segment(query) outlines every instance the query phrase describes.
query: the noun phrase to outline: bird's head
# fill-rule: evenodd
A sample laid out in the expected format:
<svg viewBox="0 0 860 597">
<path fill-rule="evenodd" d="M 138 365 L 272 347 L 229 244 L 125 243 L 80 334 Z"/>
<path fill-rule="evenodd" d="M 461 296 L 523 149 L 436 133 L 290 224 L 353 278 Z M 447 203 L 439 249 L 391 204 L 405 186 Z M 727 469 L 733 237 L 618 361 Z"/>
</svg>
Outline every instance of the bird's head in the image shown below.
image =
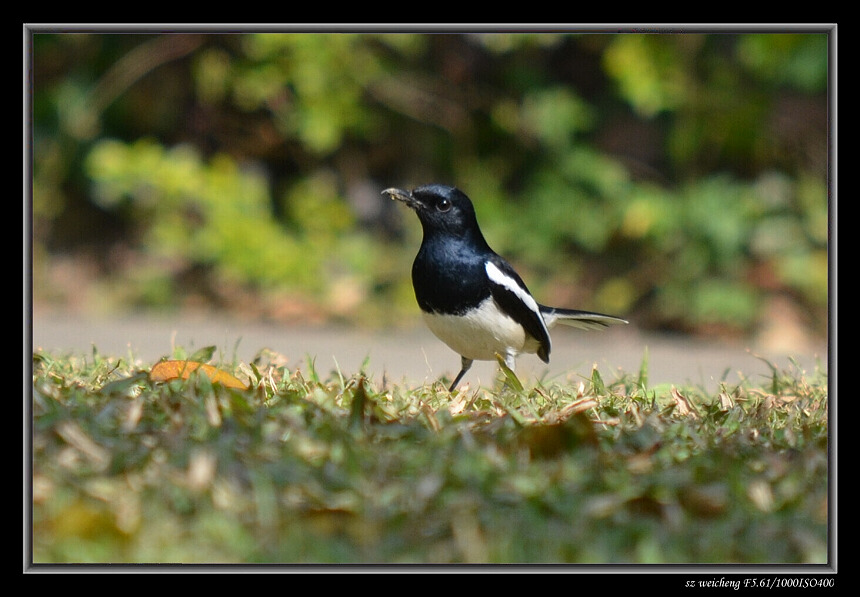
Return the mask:
<svg viewBox="0 0 860 597">
<path fill-rule="evenodd" d="M 407 191 L 395 188 L 384 189 L 383 194 L 388 194 L 391 198 L 402 202 L 416 211 L 424 229 L 425 234 L 451 234 L 457 236 L 465 236 L 471 234 L 480 235 L 474 208 L 470 199 L 463 192 L 456 188 L 438 184 L 433 184 L 416 188 L 411 191 Z"/>
</svg>

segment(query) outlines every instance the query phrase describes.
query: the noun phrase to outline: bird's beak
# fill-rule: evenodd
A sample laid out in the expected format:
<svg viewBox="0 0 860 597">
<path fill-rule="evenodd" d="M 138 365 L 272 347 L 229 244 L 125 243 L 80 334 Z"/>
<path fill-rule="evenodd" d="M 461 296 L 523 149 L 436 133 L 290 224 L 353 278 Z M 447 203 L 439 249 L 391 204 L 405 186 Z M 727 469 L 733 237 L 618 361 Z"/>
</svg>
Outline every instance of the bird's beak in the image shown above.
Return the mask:
<svg viewBox="0 0 860 597">
<path fill-rule="evenodd" d="M 395 188 L 389 188 L 381 192 L 384 194 L 388 194 L 393 200 L 397 200 L 403 202 L 408 206 L 414 209 L 418 209 L 421 205 L 419 201 L 413 197 L 411 192 Z"/>
</svg>

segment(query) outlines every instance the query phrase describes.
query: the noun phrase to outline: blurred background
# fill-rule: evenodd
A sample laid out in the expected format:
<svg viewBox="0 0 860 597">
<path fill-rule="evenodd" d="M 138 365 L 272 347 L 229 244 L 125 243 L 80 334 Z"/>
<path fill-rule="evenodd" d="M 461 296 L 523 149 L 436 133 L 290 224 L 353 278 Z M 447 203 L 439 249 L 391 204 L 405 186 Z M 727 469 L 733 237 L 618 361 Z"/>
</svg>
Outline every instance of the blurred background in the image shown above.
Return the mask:
<svg viewBox="0 0 860 597">
<path fill-rule="evenodd" d="M 542 302 L 625 315 L 641 329 L 711 338 L 753 338 L 762 343 L 818 342 L 826 337 L 828 313 L 828 34 L 819 33 L 556 34 L 448 33 L 58 33 L 34 31 L 32 35 L 32 294 L 34 315 L 59 312 L 111 317 L 133 313 L 208 313 L 282 324 L 345 324 L 374 329 L 419 325 L 409 273 L 422 234 L 415 215 L 381 194 L 382 188 L 439 182 L 458 186 L 472 198 L 490 245 L 514 263 Z"/>
</svg>

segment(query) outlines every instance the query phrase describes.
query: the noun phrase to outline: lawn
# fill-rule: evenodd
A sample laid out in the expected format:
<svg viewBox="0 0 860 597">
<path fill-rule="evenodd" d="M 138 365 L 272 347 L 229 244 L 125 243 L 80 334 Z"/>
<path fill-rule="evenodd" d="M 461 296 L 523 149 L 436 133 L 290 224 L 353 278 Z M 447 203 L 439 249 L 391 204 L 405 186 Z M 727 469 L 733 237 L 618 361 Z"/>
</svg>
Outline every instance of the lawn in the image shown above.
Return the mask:
<svg viewBox="0 0 860 597">
<path fill-rule="evenodd" d="M 201 368 L 156 375 L 157 365 L 103 355 L 94 349 L 90 355 L 32 355 L 32 563 L 37 564 L 80 563 L 320 563 L 447 564 L 468 563 L 631 564 L 828 563 L 828 383 L 825 363 L 810 371 L 773 369 L 770 378 L 721 384 L 716 392 L 689 385 L 649 386 L 647 354 L 639 371 L 603 376 L 598 369 L 562 380 L 522 382 L 504 370 L 496 387 L 467 387 L 449 395 L 444 382 L 414 386 L 384 380 L 376 386 L 364 372 L 318 372 L 310 359 L 301 369 L 287 368 L 277 354 L 262 353 L 251 363 L 216 363 L 219 378 Z M 208 362 L 211 352 L 194 355 L 174 354 L 171 358 Z"/>
</svg>

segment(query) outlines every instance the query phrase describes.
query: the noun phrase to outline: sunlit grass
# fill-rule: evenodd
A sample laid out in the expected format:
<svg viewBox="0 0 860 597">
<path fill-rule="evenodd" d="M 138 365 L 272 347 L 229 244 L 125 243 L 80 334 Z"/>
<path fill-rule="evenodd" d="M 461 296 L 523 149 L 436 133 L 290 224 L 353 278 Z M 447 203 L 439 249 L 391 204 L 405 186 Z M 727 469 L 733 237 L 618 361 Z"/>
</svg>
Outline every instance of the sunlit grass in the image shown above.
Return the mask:
<svg viewBox="0 0 860 597">
<path fill-rule="evenodd" d="M 561 381 L 523 384 L 507 371 L 495 388 L 467 388 L 449 395 L 444 379 L 430 385 L 375 384 L 362 372 L 319 372 L 310 359 L 304 369 L 287 368 L 276 354 L 264 354 L 251 363 L 212 363 L 248 382 L 248 390 L 225 388 L 201 374 L 157 383 L 149 379 L 149 364 L 92 353 L 89 357 L 34 354 L 32 405 L 32 553 L 34 563 L 605 563 L 827 563 L 828 396 L 826 371 L 773 370 L 766 383 L 723 384 L 715 394 L 696 387 L 648 386 L 646 358 L 639 372 L 604 378 L 599 369 Z"/>
</svg>

